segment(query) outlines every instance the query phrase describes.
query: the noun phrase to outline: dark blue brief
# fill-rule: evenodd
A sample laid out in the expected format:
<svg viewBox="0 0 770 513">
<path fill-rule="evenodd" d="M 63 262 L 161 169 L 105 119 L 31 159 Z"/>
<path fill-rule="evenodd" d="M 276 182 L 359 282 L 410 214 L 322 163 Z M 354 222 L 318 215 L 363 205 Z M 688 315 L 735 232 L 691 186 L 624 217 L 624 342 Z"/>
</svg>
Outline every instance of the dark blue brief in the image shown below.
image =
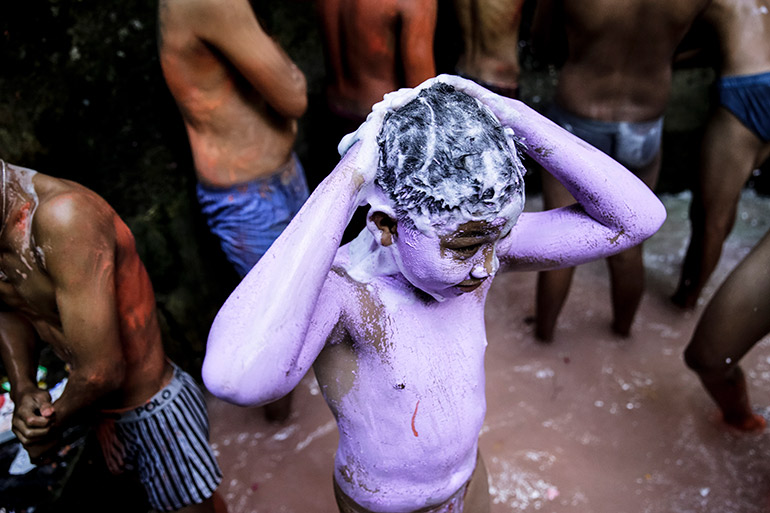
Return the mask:
<svg viewBox="0 0 770 513">
<path fill-rule="evenodd" d="M 729 76 L 719 78 L 718 87 L 721 104 L 739 119 L 744 125 L 758 136 L 765 142 L 770 142 L 770 72 L 751 75 Z"/>
<path fill-rule="evenodd" d="M 244 277 L 278 237 L 303 205 L 309 194 L 303 168 L 297 157 L 293 155 L 291 160 L 270 176 L 224 188 L 210 186 L 199 183 L 197 187 L 197 194 L 200 205 L 212 233 L 220 239 L 221 247 L 240 277 Z"/>
</svg>

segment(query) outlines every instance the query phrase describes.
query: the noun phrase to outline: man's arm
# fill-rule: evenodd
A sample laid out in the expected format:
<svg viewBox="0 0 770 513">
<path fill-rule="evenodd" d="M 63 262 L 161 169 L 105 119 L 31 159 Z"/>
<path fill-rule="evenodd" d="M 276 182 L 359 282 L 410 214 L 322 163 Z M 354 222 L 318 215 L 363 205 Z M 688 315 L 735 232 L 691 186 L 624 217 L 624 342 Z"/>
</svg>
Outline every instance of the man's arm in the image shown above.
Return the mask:
<svg viewBox="0 0 770 513">
<path fill-rule="evenodd" d="M 296 119 L 303 115 L 307 107 L 307 89 L 305 76 L 284 51 L 262 28 L 247 0 L 200 0 L 195 3 L 196 8 L 190 11 L 189 21 L 197 37 L 218 49 L 259 93 L 272 108 L 284 117 Z"/>
<path fill-rule="evenodd" d="M 526 153 L 564 185 L 579 203 L 568 207 L 534 213 L 523 213 L 509 235 L 499 246 L 503 266 L 510 270 L 535 270 L 552 269 L 576 265 L 617 253 L 638 244 L 655 233 L 665 220 L 665 208 L 650 189 L 640 180 L 610 157 L 571 134 L 521 102 L 494 94 L 472 82 L 456 77 L 443 79 L 478 99 L 490 107 L 503 125 L 511 128 L 517 140 L 524 145 Z"/>
<path fill-rule="evenodd" d="M 562 0 L 536 0 L 535 8 L 530 31 L 533 51 L 538 60 L 538 65 L 543 66 L 550 64 L 561 66 L 566 60 L 568 53 L 568 45 L 565 25 L 566 19 Z"/>
<path fill-rule="evenodd" d="M 326 282 L 335 278 L 329 273 L 345 228 L 359 202 L 359 194 L 365 181 L 362 166 L 373 167 L 360 161 L 362 143 L 349 150 L 335 169 L 316 189 L 286 229 L 233 292 L 218 313 L 210 331 L 202 372 L 203 382 L 214 395 L 239 405 L 261 405 L 282 397 L 297 385 L 322 349 L 326 338 L 340 317 L 340 284 Z"/>
<path fill-rule="evenodd" d="M 70 366 L 68 382 L 61 396 L 54 404 L 54 427 L 58 433 L 101 407 L 98 402 L 121 385 L 124 374 L 124 361 L 121 345 L 115 284 L 115 241 L 114 212 L 105 205 L 95 204 L 92 198 L 78 191 L 54 198 L 37 209 L 33 228 L 37 242 L 45 251 L 46 269 L 53 283 L 61 328 L 61 338 L 57 341 L 59 351 Z"/>
<path fill-rule="evenodd" d="M 39 389 L 36 378 L 38 358 L 37 339 L 34 329 L 27 320 L 12 312 L 4 311 L 0 313 L 0 354 L 11 386 L 10 395 L 14 403 L 13 430 L 19 440 L 24 446 L 32 449 L 33 457 L 39 455 L 34 446 L 41 441 L 45 441 L 51 428 L 53 411 L 49 392 Z M 42 453 L 48 448 L 49 444 L 45 443 L 37 447 Z"/>
<path fill-rule="evenodd" d="M 326 58 L 333 73 L 333 77 L 343 77 L 345 73 L 342 61 L 342 51 L 340 37 L 340 18 L 341 0 L 323 0 L 316 3 L 317 12 L 321 18 L 325 41 L 324 42 Z"/>
<path fill-rule="evenodd" d="M 436 0 L 400 0 L 402 25 L 401 40 L 401 57 L 406 87 L 414 87 L 436 75 L 433 44 L 437 19 L 437 7 Z"/>
</svg>

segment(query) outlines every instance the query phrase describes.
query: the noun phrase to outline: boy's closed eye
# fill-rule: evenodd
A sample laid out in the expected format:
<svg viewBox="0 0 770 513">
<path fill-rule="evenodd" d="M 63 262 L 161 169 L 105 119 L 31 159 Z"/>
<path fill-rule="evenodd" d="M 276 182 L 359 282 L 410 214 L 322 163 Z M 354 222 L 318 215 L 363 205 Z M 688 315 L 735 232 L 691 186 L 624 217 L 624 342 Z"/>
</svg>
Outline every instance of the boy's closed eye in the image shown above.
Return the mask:
<svg viewBox="0 0 770 513">
<path fill-rule="evenodd" d="M 487 242 L 486 238 L 478 237 L 460 237 L 446 243 L 445 247 L 458 257 L 465 259 L 474 256 Z"/>
<path fill-rule="evenodd" d="M 450 247 L 449 249 L 461 256 L 465 257 L 469 257 L 474 255 L 481 247 L 483 243 L 477 243 L 469 245 L 456 247 Z"/>
</svg>

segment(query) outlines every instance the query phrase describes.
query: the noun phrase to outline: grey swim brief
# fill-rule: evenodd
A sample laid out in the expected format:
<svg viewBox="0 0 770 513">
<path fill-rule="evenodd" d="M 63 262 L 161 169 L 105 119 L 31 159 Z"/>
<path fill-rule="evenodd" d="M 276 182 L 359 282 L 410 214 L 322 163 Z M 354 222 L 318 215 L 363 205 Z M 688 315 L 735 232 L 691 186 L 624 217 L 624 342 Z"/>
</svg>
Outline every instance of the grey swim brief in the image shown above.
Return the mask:
<svg viewBox="0 0 770 513">
<path fill-rule="evenodd" d="M 568 131 L 610 156 L 618 162 L 633 171 L 644 167 L 652 163 L 660 150 L 663 130 L 663 117 L 648 122 L 615 122 L 601 121 L 577 116 L 566 111 L 554 103 L 550 107 L 547 113 L 548 117 Z"/>
</svg>

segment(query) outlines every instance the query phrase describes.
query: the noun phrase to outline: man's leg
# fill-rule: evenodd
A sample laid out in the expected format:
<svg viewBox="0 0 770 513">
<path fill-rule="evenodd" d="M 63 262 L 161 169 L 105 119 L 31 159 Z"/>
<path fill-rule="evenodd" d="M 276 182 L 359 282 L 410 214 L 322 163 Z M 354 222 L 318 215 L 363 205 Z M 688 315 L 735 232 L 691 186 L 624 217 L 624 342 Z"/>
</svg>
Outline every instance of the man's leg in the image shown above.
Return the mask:
<svg viewBox="0 0 770 513">
<path fill-rule="evenodd" d="M 761 430 L 765 425 L 764 419 L 752 411 L 744 375 L 737 362 L 763 337 L 770 331 L 770 297 L 767 292 L 770 288 L 770 231 L 728 277 L 706 307 L 685 353 L 685 360 L 689 368 L 695 371 L 706 389 L 722 411 L 726 423 L 746 431 Z"/>
<path fill-rule="evenodd" d="M 607 258 L 608 267 L 610 272 L 611 296 L 613 315 L 612 330 L 619 335 L 625 337 L 629 336 L 633 322 L 644 292 L 644 267 L 642 253 L 642 244 Z"/>
<path fill-rule="evenodd" d="M 536 295 L 536 325 L 535 334 L 538 339 L 545 342 L 552 341 L 557 319 L 568 295 L 575 267 L 550 271 L 538 272 Z M 565 187 L 547 172 L 541 170 L 544 206 L 544 210 L 548 210 L 573 204 L 575 200 Z"/>
<path fill-rule="evenodd" d="M 607 259 L 610 276 L 613 317 L 612 328 L 614 332 L 624 337 L 629 336 L 634 319 L 644 293 L 645 273 L 642 244 L 622 252 Z M 659 150 L 652 162 L 641 169 L 632 171 L 653 191 L 659 177 L 661 154 Z"/>
<path fill-rule="evenodd" d="M 702 290 L 720 260 L 723 244 L 733 226 L 742 188 L 755 167 L 761 163 L 762 141 L 725 108 L 719 107 L 707 126 L 702 145 L 699 182 L 694 191 L 690 214 L 692 233 L 690 243 L 684 261 L 678 289 L 672 298 L 673 302 L 683 308 L 693 308 Z"/>
</svg>

